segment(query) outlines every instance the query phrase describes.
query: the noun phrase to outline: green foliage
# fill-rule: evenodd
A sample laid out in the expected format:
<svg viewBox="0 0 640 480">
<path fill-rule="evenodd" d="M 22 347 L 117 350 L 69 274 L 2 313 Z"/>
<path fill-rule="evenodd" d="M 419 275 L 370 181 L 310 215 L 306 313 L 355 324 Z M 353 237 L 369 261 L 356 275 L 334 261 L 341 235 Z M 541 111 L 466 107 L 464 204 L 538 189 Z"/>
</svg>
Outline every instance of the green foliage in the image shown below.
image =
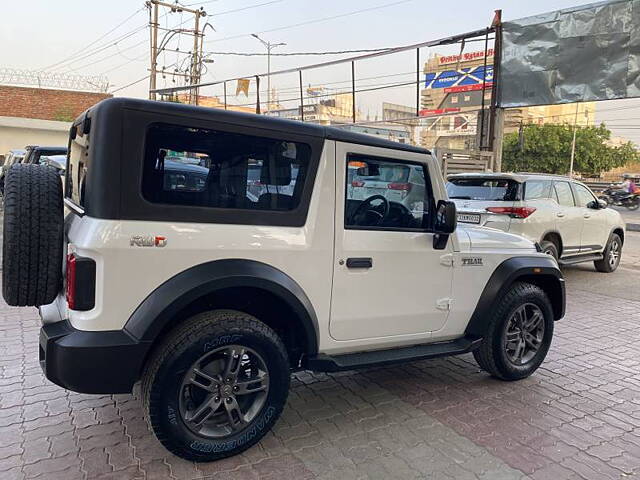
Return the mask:
<svg viewBox="0 0 640 480">
<path fill-rule="evenodd" d="M 503 171 L 526 171 L 559 174 L 567 174 L 570 168 L 571 148 L 573 133 L 573 126 L 565 125 L 547 124 L 543 125 L 523 125 L 523 141 L 524 147 L 521 151 L 520 136 L 518 132 L 505 135 L 503 150 Z M 615 147 L 605 144 L 611 137 L 611 133 L 603 123 L 599 126 L 579 127 L 576 134 L 576 143 L 574 165 L 574 171 L 586 176 L 598 175 L 602 172 L 631 163 L 640 161 L 640 154 L 631 142 Z"/>
</svg>

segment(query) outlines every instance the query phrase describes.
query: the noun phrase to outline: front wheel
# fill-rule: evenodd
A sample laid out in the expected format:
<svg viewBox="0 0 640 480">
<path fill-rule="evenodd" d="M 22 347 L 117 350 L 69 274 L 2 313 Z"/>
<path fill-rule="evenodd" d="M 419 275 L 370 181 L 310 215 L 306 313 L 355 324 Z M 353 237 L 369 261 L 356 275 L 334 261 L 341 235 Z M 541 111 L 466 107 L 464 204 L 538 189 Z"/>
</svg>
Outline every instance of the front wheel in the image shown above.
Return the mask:
<svg viewBox="0 0 640 480">
<path fill-rule="evenodd" d="M 172 332 L 155 352 L 144 372 L 142 383 L 142 395 L 148 421 L 156 437 L 168 450 L 185 459 L 196 461 L 212 461 L 241 453 L 259 441 L 271 428 L 279 417 L 287 399 L 290 380 L 289 364 L 286 349 L 278 336 L 271 328 L 249 315 L 238 311 L 220 310 L 196 315 Z"/>
<path fill-rule="evenodd" d="M 513 285 L 491 313 L 486 334 L 479 348 L 473 352 L 474 357 L 482 369 L 499 379 L 511 381 L 528 377 L 539 367 L 545 358 L 552 340 L 554 326 L 553 311 L 546 293 L 540 287 L 527 283 L 518 282 Z"/>
</svg>

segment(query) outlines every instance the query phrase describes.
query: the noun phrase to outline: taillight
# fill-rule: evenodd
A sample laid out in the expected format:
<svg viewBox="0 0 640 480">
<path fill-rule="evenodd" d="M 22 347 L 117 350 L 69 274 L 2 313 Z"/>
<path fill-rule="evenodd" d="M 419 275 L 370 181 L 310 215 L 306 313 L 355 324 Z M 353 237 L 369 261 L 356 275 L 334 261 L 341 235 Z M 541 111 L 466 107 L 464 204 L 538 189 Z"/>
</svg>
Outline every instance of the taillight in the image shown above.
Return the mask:
<svg viewBox="0 0 640 480">
<path fill-rule="evenodd" d="M 387 186 L 388 189 L 400 191 L 404 191 L 409 192 L 411 189 L 411 184 L 409 183 L 389 183 Z"/>
<path fill-rule="evenodd" d="M 66 298 L 69 310 L 75 310 L 76 304 L 76 267 L 77 263 L 75 255 L 73 253 L 67 255 L 66 270 Z"/>
<path fill-rule="evenodd" d="M 513 218 L 520 218 L 522 219 L 526 218 L 535 212 L 537 208 L 531 207 L 487 207 L 486 210 L 491 213 L 507 215 L 511 216 Z"/>
<path fill-rule="evenodd" d="M 69 310 L 85 311 L 93 309 L 95 305 L 96 262 L 90 258 L 78 256 L 74 253 L 67 255 L 66 270 L 66 298 Z"/>
<path fill-rule="evenodd" d="M 354 187 L 363 187 L 365 186 L 365 182 L 360 180 L 353 180 L 351 184 L 353 188 Z"/>
</svg>

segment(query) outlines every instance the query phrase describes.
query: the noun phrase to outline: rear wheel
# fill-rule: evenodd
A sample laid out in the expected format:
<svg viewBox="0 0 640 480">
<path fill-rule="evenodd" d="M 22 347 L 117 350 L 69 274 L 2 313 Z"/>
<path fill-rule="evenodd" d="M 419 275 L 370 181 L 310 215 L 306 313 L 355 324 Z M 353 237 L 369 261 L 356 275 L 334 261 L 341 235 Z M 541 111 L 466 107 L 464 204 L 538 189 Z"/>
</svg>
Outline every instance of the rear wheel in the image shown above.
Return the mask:
<svg viewBox="0 0 640 480">
<path fill-rule="evenodd" d="M 512 286 L 493 311 L 487 330 L 486 335 L 479 348 L 473 352 L 474 357 L 482 369 L 501 380 L 518 380 L 528 377 L 538 368 L 545 358 L 552 340 L 554 324 L 553 313 L 549 299 L 543 290 L 532 284 L 517 282 Z"/>
<path fill-rule="evenodd" d="M 640 206 L 640 197 L 636 196 L 633 197 L 633 198 L 628 201 L 625 205 L 629 210 L 637 210 Z"/>
<path fill-rule="evenodd" d="M 557 261 L 559 257 L 559 250 L 557 246 L 554 242 L 547 240 L 541 242 L 541 246 L 542 252 L 551 256 Z"/>
<path fill-rule="evenodd" d="M 240 453 L 259 441 L 270 429 L 279 417 L 287 399 L 290 377 L 288 358 L 285 348 L 277 334 L 267 326 L 248 314 L 236 311 L 220 310 L 197 315 L 175 330 L 156 351 L 143 374 L 142 390 L 147 418 L 157 438 L 168 450 L 185 459 L 197 461 L 212 461 Z"/>
<path fill-rule="evenodd" d="M 610 273 L 617 269 L 621 260 L 622 248 L 622 240 L 618 234 L 612 233 L 603 252 L 603 258 L 600 260 L 594 261 L 594 266 L 599 272 Z"/>
</svg>

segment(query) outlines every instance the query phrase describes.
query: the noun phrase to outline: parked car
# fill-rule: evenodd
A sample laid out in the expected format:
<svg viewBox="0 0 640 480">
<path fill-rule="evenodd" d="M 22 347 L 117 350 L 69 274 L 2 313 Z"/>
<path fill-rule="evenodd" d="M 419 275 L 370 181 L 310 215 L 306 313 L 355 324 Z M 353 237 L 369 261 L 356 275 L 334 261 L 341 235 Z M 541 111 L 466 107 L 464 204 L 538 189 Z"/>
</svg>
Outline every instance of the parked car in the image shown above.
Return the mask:
<svg viewBox="0 0 640 480">
<path fill-rule="evenodd" d="M 128 393 L 139 380 L 146 418 L 160 442 L 173 453 L 189 460 L 210 461 L 241 453 L 259 441 L 278 420 L 287 400 L 292 370 L 330 372 L 473 352 L 480 367 L 502 381 L 527 378 L 541 365 L 551 345 L 555 320 L 563 318 L 565 305 L 564 279 L 555 261 L 523 237 L 463 224 L 457 230 L 455 204 L 448 200 L 437 160 L 425 149 L 332 128 L 243 113 L 160 102 L 115 98 L 97 103 L 74 122 L 71 131 L 72 145 L 64 196 L 53 170 L 21 164 L 7 175 L 2 292 L 10 306 L 41 306 L 40 363 L 48 379 L 70 390 L 94 394 Z M 419 218 L 404 204 L 404 198 L 371 193 L 366 199 L 354 195 L 349 183 L 348 164 L 353 161 L 390 191 L 385 171 L 410 169 L 428 185 L 415 200 L 424 206 Z M 205 175 L 200 166 L 168 163 L 167 150 L 206 153 L 211 162 Z M 270 186 L 254 201 L 248 194 L 249 172 L 259 165 L 261 182 Z M 62 218 L 62 201 L 72 212 Z M 397 181 L 412 182 L 407 174 Z"/>
<path fill-rule="evenodd" d="M 25 147 L 26 152 L 24 158 L 21 163 L 32 164 L 41 164 L 40 158 L 44 156 L 61 155 L 67 155 L 67 147 L 51 147 L 30 145 L 30 146 Z"/>
<path fill-rule="evenodd" d="M 39 161 L 41 165 L 46 165 L 51 167 L 55 169 L 60 176 L 64 176 L 66 168 L 67 159 L 66 155 L 50 155 L 46 156 L 41 156 Z"/>
<path fill-rule="evenodd" d="M 425 180 L 422 168 L 418 165 L 395 165 L 383 164 L 379 166 L 375 163 L 370 163 L 365 167 L 357 167 L 360 162 L 350 162 L 356 165 L 356 169 L 351 164 L 348 168 L 348 176 L 351 177 L 350 190 L 354 199 L 363 200 L 375 195 L 381 195 L 390 202 L 400 203 L 410 211 L 417 218 L 421 217 L 424 207 L 423 203 L 425 192 Z"/>
<path fill-rule="evenodd" d="M 6 173 L 11 166 L 16 163 L 20 163 L 23 159 L 26 152 L 22 149 L 12 149 L 5 155 L 5 159 L 3 164 L 0 168 L 0 194 L 4 194 L 4 182 Z"/>
<path fill-rule="evenodd" d="M 619 266 L 625 235 L 625 223 L 617 211 L 606 208 L 606 203 L 599 201 L 586 185 L 566 177 L 540 174 L 518 173 L 473 173 L 469 174 L 453 174 L 448 177 L 447 192 L 458 208 L 458 221 L 490 227 L 517 234 L 540 244 L 543 251 L 557 259 L 561 265 L 592 261 L 599 272 L 613 272 Z"/>
</svg>

